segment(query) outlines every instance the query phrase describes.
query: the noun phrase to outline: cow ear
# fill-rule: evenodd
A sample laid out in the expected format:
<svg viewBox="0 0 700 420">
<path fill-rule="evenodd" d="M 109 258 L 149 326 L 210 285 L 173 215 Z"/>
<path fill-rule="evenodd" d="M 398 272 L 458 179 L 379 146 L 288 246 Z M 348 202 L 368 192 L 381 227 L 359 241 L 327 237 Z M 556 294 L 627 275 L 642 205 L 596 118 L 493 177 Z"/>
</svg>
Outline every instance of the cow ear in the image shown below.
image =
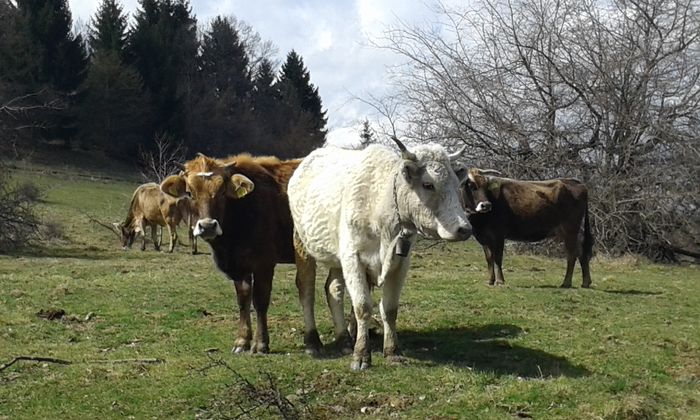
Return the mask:
<svg viewBox="0 0 700 420">
<path fill-rule="evenodd" d="M 160 186 L 161 191 L 171 196 L 176 197 L 180 197 L 186 194 L 186 184 L 185 180 L 183 176 L 175 175 L 171 175 L 162 182 Z"/>
<path fill-rule="evenodd" d="M 229 195 L 234 198 L 241 198 L 253 191 L 254 187 L 254 183 L 250 179 L 243 175 L 239 174 L 235 174 L 231 176 L 231 187 L 227 191 Z"/>
<path fill-rule="evenodd" d="M 403 175 L 406 181 L 410 183 L 414 181 L 419 180 L 425 171 L 425 165 L 413 161 L 407 160 L 403 160 L 402 165 L 403 165 L 402 170 Z"/>
<path fill-rule="evenodd" d="M 467 178 L 468 172 L 467 174 L 467 169 L 464 167 L 460 167 L 455 170 L 455 173 L 458 179 L 460 184 L 465 182 Z"/>
</svg>

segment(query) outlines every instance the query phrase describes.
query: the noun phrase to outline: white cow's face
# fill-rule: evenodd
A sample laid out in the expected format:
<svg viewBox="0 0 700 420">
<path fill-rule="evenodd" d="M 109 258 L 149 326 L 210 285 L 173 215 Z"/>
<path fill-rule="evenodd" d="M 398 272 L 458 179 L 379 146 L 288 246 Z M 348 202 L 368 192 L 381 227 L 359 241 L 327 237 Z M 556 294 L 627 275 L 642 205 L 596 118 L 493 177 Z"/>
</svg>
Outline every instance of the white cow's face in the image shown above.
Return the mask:
<svg viewBox="0 0 700 420">
<path fill-rule="evenodd" d="M 412 151 L 415 156 L 416 160 L 404 159 L 402 163 L 402 175 L 403 182 L 397 185 L 397 200 L 401 202 L 400 206 L 406 209 L 419 232 L 426 236 L 448 240 L 466 240 L 471 234 L 471 227 L 461 201 L 461 193 L 460 189 L 466 178 L 467 172 L 465 168 L 453 168 L 450 158 L 444 148 L 435 145 L 417 146 Z"/>
</svg>

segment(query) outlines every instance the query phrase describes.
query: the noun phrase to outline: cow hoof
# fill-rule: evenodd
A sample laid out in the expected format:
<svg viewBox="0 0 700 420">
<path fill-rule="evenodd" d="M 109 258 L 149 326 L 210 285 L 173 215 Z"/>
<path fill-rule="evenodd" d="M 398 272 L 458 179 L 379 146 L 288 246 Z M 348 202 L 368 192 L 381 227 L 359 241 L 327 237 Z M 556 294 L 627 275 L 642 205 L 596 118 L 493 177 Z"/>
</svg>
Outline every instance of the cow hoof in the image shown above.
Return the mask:
<svg viewBox="0 0 700 420">
<path fill-rule="evenodd" d="M 585 288 L 589 288 L 591 287 L 591 283 L 585 283 L 580 287 Z"/>
<path fill-rule="evenodd" d="M 319 357 L 321 354 L 322 343 L 318 333 L 315 329 L 305 334 L 304 339 L 305 348 L 305 352 L 309 355 L 315 358 Z"/>
<path fill-rule="evenodd" d="M 321 352 L 320 349 L 312 347 L 306 347 L 305 349 L 305 353 L 311 357 L 314 358 L 318 358 L 321 356 Z"/>
<path fill-rule="evenodd" d="M 232 348 L 231 352 L 236 354 L 243 353 L 247 352 L 250 348 L 251 347 L 247 344 L 237 344 Z"/>
<path fill-rule="evenodd" d="M 564 283 L 560 285 L 560 288 L 570 288 L 573 286 L 570 283 L 566 284 L 568 283 Z"/>
<path fill-rule="evenodd" d="M 256 354 L 254 353 L 267 354 L 269 353 L 269 345 L 265 343 L 255 343 L 251 348 L 251 353 Z"/>
<path fill-rule="evenodd" d="M 358 371 L 365 370 L 371 367 L 371 355 L 370 354 L 360 357 L 354 356 L 350 366 L 352 371 Z"/>
<path fill-rule="evenodd" d="M 392 364 L 407 364 L 409 361 L 409 359 L 405 357 L 398 354 L 392 354 L 394 355 L 389 355 L 385 356 L 387 363 Z"/>
<path fill-rule="evenodd" d="M 335 340 L 334 346 L 338 352 L 344 355 L 348 355 L 353 353 L 353 342 L 352 338 L 347 330 L 343 335 Z"/>
<path fill-rule="evenodd" d="M 367 360 L 358 360 L 360 361 L 353 360 L 350 366 L 351 370 L 355 371 L 359 371 L 366 370 L 371 367 L 371 362 Z"/>
</svg>

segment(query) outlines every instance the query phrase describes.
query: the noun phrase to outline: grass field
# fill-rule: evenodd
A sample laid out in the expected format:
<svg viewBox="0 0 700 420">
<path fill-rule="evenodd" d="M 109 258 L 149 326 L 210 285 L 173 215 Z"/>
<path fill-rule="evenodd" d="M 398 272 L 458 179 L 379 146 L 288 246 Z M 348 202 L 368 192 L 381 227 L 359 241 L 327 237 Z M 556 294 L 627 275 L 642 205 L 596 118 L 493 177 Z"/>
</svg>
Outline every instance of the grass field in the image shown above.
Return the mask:
<svg viewBox="0 0 700 420">
<path fill-rule="evenodd" d="M 329 349 L 325 357 L 315 361 L 303 353 L 303 322 L 294 284 L 294 266 L 277 267 L 270 315 L 271 355 L 231 355 L 237 313 L 233 286 L 216 271 L 209 255 L 191 256 L 183 245 L 174 254 L 120 250 L 115 235 L 89 221 L 86 213 L 108 222 L 122 220 L 135 183 L 102 178 L 15 169 L 16 179 L 30 179 L 45 188 L 45 201 L 39 206 L 44 217 L 63 226 L 65 237 L 20 255 L 0 256 L 0 366 L 21 355 L 64 359 L 72 364 L 20 361 L 0 371 L 0 418 L 233 418 L 251 409 L 248 418 L 273 418 L 281 415 L 276 405 L 257 407 L 279 394 L 288 415 L 315 418 L 520 418 L 605 419 L 700 418 L 700 271 L 697 266 L 654 265 L 635 258 L 593 259 L 593 290 L 580 290 L 580 272 L 577 267 L 574 290 L 558 290 L 564 271 L 564 260 L 506 254 L 506 287 L 487 287 L 483 256 L 476 243 L 420 244 L 415 254 L 399 312 L 398 333 L 408 363 L 396 366 L 383 362 L 379 337 L 373 341 L 373 369 L 352 374 L 349 356 L 336 355 Z M 332 326 L 318 279 L 317 316 L 324 343 L 332 340 Z M 59 309 L 66 312 L 62 319 L 48 320 L 36 314 Z"/>
</svg>

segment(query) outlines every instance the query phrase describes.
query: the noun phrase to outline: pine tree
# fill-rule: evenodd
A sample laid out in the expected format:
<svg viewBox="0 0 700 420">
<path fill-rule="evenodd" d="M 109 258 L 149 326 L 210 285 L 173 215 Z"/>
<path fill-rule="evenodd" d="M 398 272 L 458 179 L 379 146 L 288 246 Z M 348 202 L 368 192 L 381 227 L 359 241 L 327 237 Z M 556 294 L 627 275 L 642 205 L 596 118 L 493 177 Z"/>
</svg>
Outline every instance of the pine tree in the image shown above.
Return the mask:
<svg viewBox="0 0 700 420">
<path fill-rule="evenodd" d="M 187 0 L 140 0 L 141 8 L 137 11 L 127 47 L 127 63 L 134 65 L 138 71 L 151 98 L 153 107 L 153 123 L 151 134 L 159 132 L 166 133 L 177 140 L 182 139 L 187 135 L 187 123 L 190 119 L 187 112 L 188 106 L 192 101 L 190 86 L 195 75 L 198 45 L 196 33 L 196 21 Z"/>
<path fill-rule="evenodd" d="M 374 131 L 371 127 L 369 120 L 365 119 L 362 124 L 362 128 L 360 134 L 360 147 L 363 148 L 367 147 L 370 144 L 375 142 L 375 136 Z"/>
<path fill-rule="evenodd" d="M 30 38 L 35 46 L 35 50 L 39 57 L 40 76 L 42 81 L 46 81 L 60 91 L 68 92 L 77 88 L 84 78 L 87 65 L 87 54 L 82 36 L 71 34 L 72 20 L 67 0 L 18 0 L 17 3 L 24 16 Z"/>
<path fill-rule="evenodd" d="M 310 81 L 310 73 L 305 67 L 302 59 L 293 49 L 287 56 L 286 60 L 281 69 L 276 86 L 280 93 L 283 106 L 283 115 L 287 122 L 284 138 L 279 139 L 282 143 L 279 147 L 280 153 L 284 156 L 302 156 L 324 143 L 326 134 L 326 120 L 318 90 Z"/>
<path fill-rule="evenodd" d="M 243 98 L 249 95 L 251 88 L 251 77 L 248 71 L 248 56 L 236 30 L 230 20 L 225 17 L 217 16 L 211 23 L 209 30 L 204 33 L 201 46 L 200 67 L 202 74 L 216 90 L 216 92 L 222 92 L 230 89 L 238 98 Z"/>
<path fill-rule="evenodd" d="M 39 85 L 50 87 L 67 106 L 42 115 L 43 137 L 63 139 L 65 147 L 70 147 L 70 138 L 78 131 L 75 122 L 77 110 L 76 105 L 79 99 L 77 89 L 85 78 L 88 61 L 85 43 L 81 35 L 71 33 L 72 19 L 67 0 L 18 0 L 17 5 L 23 16 L 28 36 L 32 45 L 32 53 L 37 55 L 38 73 L 37 81 Z"/>
<path fill-rule="evenodd" d="M 90 50 L 94 53 L 108 51 L 112 51 L 117 52 L 120 56 L 123 54 L 127 37 L 127 17 L 117 0 L 103 0 L 91 21 L 88 32 L 88 39 Z"/>
<path fill-rule="evenodd" d="M 263 58 L 260 62 L 255 70 L 255 76 L 253 80 L 253 87 L 251 95 L 252 107 L 256 122 L 256 129 L 255 146 L 256 150 L 263 154 L 270 154 L 281 155 L 280 150 L 278 148 L 280 138 L 283 134 L 288 122 L 284 116 L 284 108 L 281 102 L 281 97 L 278 88 L 275 84 L 275 72 L 270 61 Z"/>
<path fill-rule="evenodd" d="M 214 154 L 225 154 L 244 151 L 251 151 L 251 145 L 254 141 L 254 121 L 251 109 L 251 98 L 252 82 L 249 70 L 248 54 L 232 21 L 228 18 L 217 16 L 203 33 L 199 62 L 198 93 L 197 101 L 194 106 L 197 117 L 193 119 L 194 130 L 195 134 L 193 138 L 197 139 L 197 148 L 204 149 Z M 201 143 L 204 138 L 206 144 Z"/>
<path fill-rule="evenodd" d="M 322 105 L 318 90 L 310 81 L 310 73 L 306 68 L 301 57 L 293 50 L 287 55 L 286 62 L 282 65 L 279 81 L 280 89 L 288 101 L 311 115 L 314 128 L 325 136 L 325 127 L 327 120 L 325 116 L 325 111 L 322 111 Z"/>
<path fill-rule="evenodd" d="M 116 51 L 99 51 L 94 57 L 87 79 L 84 84 L 85 95 L 78 119 L 83 145 L 97 147 L 106 151 L 108 155 L 121 158 L 133 157 L 138 151 L 139 146 L 147 136 L 150 113 L 148 97 L 144 93 L 141 79 L 137 71 L 130 66 L 123 64 Z"/>
</svg>

